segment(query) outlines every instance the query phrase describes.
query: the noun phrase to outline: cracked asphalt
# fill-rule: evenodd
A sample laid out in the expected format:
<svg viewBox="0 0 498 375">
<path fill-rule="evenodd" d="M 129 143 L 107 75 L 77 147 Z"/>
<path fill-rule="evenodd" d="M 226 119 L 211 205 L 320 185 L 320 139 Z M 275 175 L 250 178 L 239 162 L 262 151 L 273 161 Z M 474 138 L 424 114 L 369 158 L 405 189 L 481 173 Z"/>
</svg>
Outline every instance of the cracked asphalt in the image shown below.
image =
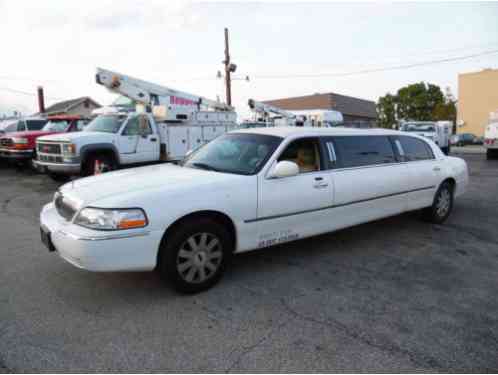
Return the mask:
<svg viewBox="0 0 498 375">
<path fill-rule="evenodd" d="M 317 237 L 237 256 L 221 283 L 207 292 L 193 296 L 177 295 L 153 273 L 92 273 L 76 269 L 45 249 L 39 241 L 38 214 L 42 205 L 50 200 L 57 185 L 42 175 L 0 166 L 0 372 L 105 372 L 109 371 L 214 372 L 379 372 L 452 371 L 473 372 L 498 371 L 498 161 L 486 161 L 483 154 L 462 154 L 469 164 L 471 176 L 469 191 L 456 202 L 453 213 L 444 225 L 433 225 L 420 221 L 414 212 Z"/>
</svg>

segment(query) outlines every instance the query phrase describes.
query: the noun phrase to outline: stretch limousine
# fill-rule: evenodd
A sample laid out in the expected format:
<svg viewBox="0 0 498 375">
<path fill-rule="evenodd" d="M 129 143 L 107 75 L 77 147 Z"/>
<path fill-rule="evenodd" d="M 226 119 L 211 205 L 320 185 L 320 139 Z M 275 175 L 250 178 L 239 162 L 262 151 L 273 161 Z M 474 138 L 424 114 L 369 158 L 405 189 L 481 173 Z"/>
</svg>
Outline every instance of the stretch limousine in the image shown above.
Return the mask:
<svg viewBox="0 0 498 375">
<path fill-rule="evenodd" d="M 190 293 L 207 289 L 219 280 L 232 254 L 295 240 L 414 210 L 421 210 L 426 220 L 441 224 L 451 212 L 454 199 L 465 191 L 468 181 L 468 171 L 464 160 L 444 155 L 435 143 L 420 136 L 388 130 L 370 129 L 276 127 L 240 130 L 222 135 L 189 155 L 182 165 L 165 164 L 118 171 L 82 179 L 63 185 L 55 194 L 53 202 L 46 205 L 41 211 L 41 237 L 46 246 L 77 267 L 93 271 L 157 270 L 180 291 Z"/>
</svg>

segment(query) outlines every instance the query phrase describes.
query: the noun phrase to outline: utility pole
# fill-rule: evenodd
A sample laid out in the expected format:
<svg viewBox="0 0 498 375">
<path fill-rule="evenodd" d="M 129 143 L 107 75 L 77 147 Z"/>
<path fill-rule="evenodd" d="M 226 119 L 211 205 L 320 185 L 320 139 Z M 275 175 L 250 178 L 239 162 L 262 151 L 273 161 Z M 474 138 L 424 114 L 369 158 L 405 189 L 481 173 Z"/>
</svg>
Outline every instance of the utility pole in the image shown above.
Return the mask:
<svg viewBox="0 0 498 375">
<path fill-rule="evenodd" d="M 39 109 L 39 113 L 43 114 L 45 112 L 44 95 L 43 87 L 42 86 L 38 86 L 37 90 L 38 104 Z"/>
<path fill-rule="evenodd" d="M 226 98 L 227 104 L 231 106 L 232 99 L 231 96 L 231 73 L 235 72 L 236 68 L 236 65 L 231 63 L 230 60 L 229 47 L 228 28 L 224 28 L 225 38 L 225 61 L 224 59 L 223 63 L 225 66 L 225 76 L 226 94 Z"/>
</svg>

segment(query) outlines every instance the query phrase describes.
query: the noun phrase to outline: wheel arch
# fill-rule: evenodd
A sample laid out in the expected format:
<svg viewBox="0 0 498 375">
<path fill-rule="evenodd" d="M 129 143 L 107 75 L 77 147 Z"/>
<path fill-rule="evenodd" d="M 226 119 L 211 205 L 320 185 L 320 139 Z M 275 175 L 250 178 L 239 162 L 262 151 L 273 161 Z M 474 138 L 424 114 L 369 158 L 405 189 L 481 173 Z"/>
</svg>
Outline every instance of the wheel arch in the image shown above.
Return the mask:
<svg viewBox="0 0 498 375">
<path fill-rule="evenodd" d="M 160 260 L 161 253 L 160 249 L 165 244 L 170 233 L 172 233 L 177 227 L 190 220 L 198 218 L 208 218 L 213 220 L 227 227 L 230 233 L 232 241 L 232 246 L 234 252 L 237 244 L 237 234 L 236 227 L 232 219 L 226 214 L 220 211 L 214 210 L 199 210 L 201 211 L 192 212 L 181 217 L 168 226 L 165 230 L 160 242 L 157 255 L 156 265 L 159 264 Z"/>
<path fill-rule="evenodd" d="M 112 144 L 103 143 L 101 144 L 92 144 L 83 146 L 80 151 L 81 159 L 81 165 L 85 164 L 90 156 L 101 153 L 104 153 L 112 156 L 118 165 L 120 164 L 119 152 L 116 147 Z"/>
</svg>

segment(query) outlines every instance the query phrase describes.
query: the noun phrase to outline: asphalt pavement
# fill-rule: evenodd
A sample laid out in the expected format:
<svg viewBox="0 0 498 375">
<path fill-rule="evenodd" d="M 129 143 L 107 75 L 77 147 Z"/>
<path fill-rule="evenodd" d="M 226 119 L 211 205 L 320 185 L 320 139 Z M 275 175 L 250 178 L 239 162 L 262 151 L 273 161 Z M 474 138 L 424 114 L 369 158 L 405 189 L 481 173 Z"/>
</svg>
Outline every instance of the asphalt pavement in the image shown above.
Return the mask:
<svg viewBox="0 0 498 375">
<path fill-rule="evenodd" d="M 455 202 L 454 211 L 444 225 L 433 225 L 420 221 L 416 213 L 405 214 L 325 235 L 237 256 L 221 283 L 209 291 L 193 296 L 178 295 L 154 273 L 92 273 L 77 269 L 44 248 L 39 239 L 38 214 L 43 204 L 50 200 L 57 186 L 47 176 L 0 166 L 0 372 L 100 372 L 115 371 L 138 372 L 333 372 L 498 371 L 498 161 L 486 161 L 483 154 L 461 154 L 468 162 L 471 175 L 469 191 Z"/>
</svg>

